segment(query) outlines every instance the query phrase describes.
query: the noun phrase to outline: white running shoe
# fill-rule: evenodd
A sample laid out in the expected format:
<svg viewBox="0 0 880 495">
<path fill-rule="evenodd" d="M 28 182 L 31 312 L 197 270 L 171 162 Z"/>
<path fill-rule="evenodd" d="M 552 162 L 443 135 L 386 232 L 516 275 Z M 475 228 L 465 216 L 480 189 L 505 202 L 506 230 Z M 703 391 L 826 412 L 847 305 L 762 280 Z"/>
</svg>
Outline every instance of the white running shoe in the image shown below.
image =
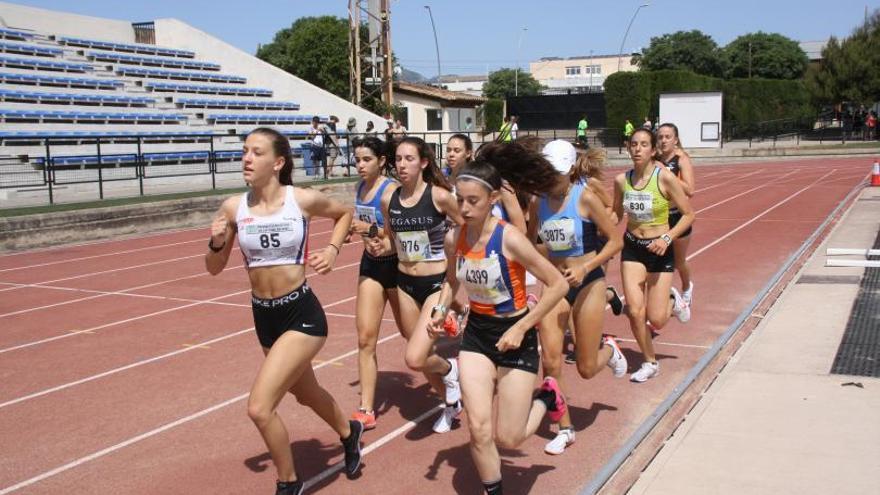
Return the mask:
<svg viewBox="0 0 880 495">
<path fill-rule="evenodd" d="M 530 272 L 526 271 L 526 286 L 531 286 L 536 285 L 538 281 L 536 277 Z"/>
<path fill-rule="evenodd" d="M 458 360 L 453 358 L 448 360 L 451 366 L 450 371 L 442 377 L 443 382 L 445 386 L 445 400 L 446 404 L 456 404 L 461 398 L 461 391 L 459 383 L 459 371 L 457 361 Z"/>
<path fill-rule="evenodd" d="M 575 433 L 573 428 L 561 428 L 555 438 L 546 444 L 544 449 L 545 453 L 553 455 L 561 455 L 567 447 L 574 443 L 575 439 Z"/>
<path fill-rule="evenodd" d="M 630 380 L 637 383 L 642 383 L 653 377 L 657 376 L 659 373 L 659 363 L 645 362 L 641 366 L 639 370 L 635 372 L 631 375 Z"/>
<path fill-rule="evenodd" d="M 683 299 L 681 295 L 675 287 L 670 287 L 670 291 L 673 298 L 673 304 L 672 313 L 680 322 L 685 323 L 689 321 L 690 317 L 690 309 Z"/>
<path fill-rule="evenodd" d="M 682 292 L 682 298 L 688 307 L 690 308 L 692 304 L 692 297 L 694 286 L 693 282 L 691 280 L 687 289 Z"/>
<path fill-rule="evenodd" d="M 626 373 L 628 366 L 627 360 L 623 353 L 622 353 L 616 340 L 607 335 L 604 339 L 606 345 L 610 346 L 612 350 L 612 355 L 606 365 L 611 368 L 615 377 L 622 377 Z"/>
<path fill-rule="evenodd" d="M 458 419 L 462 410 L 461 402 L 459 402 L 451 406 L 448 405 L 444 407 L 432 428 L 435 433 L 446 433 L 451 431 L 453 425 Z"/>
</svg>

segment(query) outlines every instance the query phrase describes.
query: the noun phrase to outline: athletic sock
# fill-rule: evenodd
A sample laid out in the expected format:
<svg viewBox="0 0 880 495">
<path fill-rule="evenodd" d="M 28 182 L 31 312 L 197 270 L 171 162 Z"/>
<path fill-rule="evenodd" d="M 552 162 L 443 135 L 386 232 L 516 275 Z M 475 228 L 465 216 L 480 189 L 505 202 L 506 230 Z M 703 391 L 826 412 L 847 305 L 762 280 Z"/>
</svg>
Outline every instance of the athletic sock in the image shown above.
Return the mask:
<svg viewBox="0 0 880 495">
<path fill-rule="evenodd" d="M 491 482 L 484 482 L 482 483 L 484 487 L 485 491 L 487 495 L 502 495 L 502 480 L 501 479 Z"/>
<path fill-rule="evenodd" d="M 556 395 L 554 391 L 545 389 L 541 389 L 535 396 L 534 400 L 542 402 L 546 407 L 547 411 L 556 411 Z"/>
</svg>

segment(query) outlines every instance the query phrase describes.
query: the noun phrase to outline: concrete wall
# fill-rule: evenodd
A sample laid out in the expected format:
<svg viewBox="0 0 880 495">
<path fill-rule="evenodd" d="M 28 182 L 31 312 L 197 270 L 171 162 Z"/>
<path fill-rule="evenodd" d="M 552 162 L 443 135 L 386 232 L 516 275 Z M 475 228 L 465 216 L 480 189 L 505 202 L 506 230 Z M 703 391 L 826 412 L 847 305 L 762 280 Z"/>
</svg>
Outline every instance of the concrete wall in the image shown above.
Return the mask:
<svg viewBox="0 0 880 495">
<path fill-rule="evenodd" d="M 125 43 L 134 43 L 134 32 L 130 21 L 114 20 L 60 12 L 3 2 L 0 2 L 0 26 L 5 28 L 59 35 Z"/>
<path fill-rule="evenodd" d="M 274 93 L 273 99 L 297 101 L 302 107 L 302 112 L 323 115 L 338 115 L 343 126 L 349 117 L 356 117 L 359 129 L 365 129 L 367 120 L 372 120 L 377 128 L 384 128 L 384 119 L 326 91 L 265 62 L 213 36 L 176 19 L 157 19 L 156 24 L 156 44 L 182 49 L 191 50 L 202 56 L 207 57 L 223 66 L 223 72 L 244 76 L 248 79 L 247 86 L 272 89 Z"/>
<path fill-rule="evenodd" d="M 590 75 L 587 71 L 589 66 L 599 66 L 599 72 L 592 75 L 592 87 L 599 87 L 603 85 L 605 78 L 618 71 L 618 56 L 598 56 L 596 57 L 581 57 L 553 60 L 539 60 L 529 64 L 531 75 L 544 85 L 552 88 L 581 87 L 590 86 Z M 620 71 L 635 71 L 639 68 L 631 64 L 631 55 L 625 53 L 620 59 Z M 566 67 L 580 67 L 581 74 L 574 76 L 566 75 Z"/>
<path fill-rule="evenodd" d="M 423 132 L 427 131 L 427 110 L 432 109 L 442 109 L 440 103 L 423 97 L 406 94 L 402 92 L 395 92 L 395 100 L 407 108 L 408 116 L 408 130 L 415 132 Z M 444 128 L 447 126 L 444 118 Z"/>
</svg>

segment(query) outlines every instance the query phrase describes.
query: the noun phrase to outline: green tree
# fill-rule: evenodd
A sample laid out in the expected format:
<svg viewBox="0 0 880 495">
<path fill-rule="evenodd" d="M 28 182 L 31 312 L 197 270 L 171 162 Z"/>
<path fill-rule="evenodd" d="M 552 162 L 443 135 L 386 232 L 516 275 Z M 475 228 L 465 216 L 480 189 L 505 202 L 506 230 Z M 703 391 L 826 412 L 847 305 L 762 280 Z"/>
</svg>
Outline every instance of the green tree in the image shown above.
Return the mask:
<svg viewBox="0 0 880 495">
<path fill-rule="evenodd" d="M 305 17 L 298 19 L 289 27 L 277 32 L 272 42 L 259 48 L 255 56 L 294 75 L 343 98 L 349 98 L 348 25 L 346 20 L 331 16 L 320 17 Z"/>
<path fill-rule="evenodd" d="M 727 67 L 726 78 L 746 78 L 750 76 L 769 79 L 800 79 L 806 70 L 809 62 L 808 58 L 797 42 L 777 33 L 756 32 L 740 36 L 727 45 L 723 50 Z"/>
<path fill-rule="evenodd" d="M 538 95 L 544 87 L 529 73 L 519 70 L 518 77 L 515 69 L 507 68 L 503 68 L 490 74 L 483 88 L 483 96 L 490 98 L 498 98 L 503 99 L 510 96 L 514 96 L 515 93 L 522 96 Z"/>
<path fill-rule="evenodd" d="M 880 73 L 877 69 L 880 64 L 880 10 L 876 10 L 864 25 L 858 28 L 848 37 L 840 41 L 832 38 L 822 52 L 823 57 L 818 65 L 810 68 L 807 72 L 805 79 L 814 99 L 820 103 L 838 103 L 847 101 L 851 102 L 869 104 L 880 99 Z"/>
<path fill-rule="evenodd" d="M 720 77 L 724 74 L 724 63 L 722 54 L 716 42 L 709 36 L 698 30 L 680 31 L 674 33 L 652 38 L 649 47 L 632 59 L 643 70 L 653 71 L 658 70 L 689 70 L 698 74 Z"/>
</svg>

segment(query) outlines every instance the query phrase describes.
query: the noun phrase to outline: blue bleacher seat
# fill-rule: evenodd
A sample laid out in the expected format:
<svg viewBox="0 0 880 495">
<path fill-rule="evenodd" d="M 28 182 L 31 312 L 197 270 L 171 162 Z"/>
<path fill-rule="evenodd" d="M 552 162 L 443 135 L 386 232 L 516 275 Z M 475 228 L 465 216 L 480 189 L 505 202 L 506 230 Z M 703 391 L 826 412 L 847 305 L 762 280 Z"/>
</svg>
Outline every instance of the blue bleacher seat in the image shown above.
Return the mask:
<svg viewBox="0 0 880 495">
<path fill-rule="evenodd" d="M 0 100 L 5 101 L 15 101 L 28 102 L 35 101 L 39 103 L 53 104 L 58 103 L 83 104 L 114 104 L 130 106 L 135 105 L 143 105 L 154 104 L 156 100 L 152 98 L 108 95 L 99 95 L 76 93 L 46 93 L 23 91 L 6 90 L 0 89 Z"/>
<path fill-rule="evenodd" d="M 158 113 L 116 113 L 94 112 L 56 111 L 30 110 L 20 110 L 0 109 L 0 118 L 7 120 L 68 121 L 77 121 L 89 123 L 118 122 L 123 121 L 161 123 L 171 122 L 176 124 L 186 119 L 185 115 Z"/>
<path fill-rule="evenodd" d="M 180 71 L 172 71 L 121 66 L 116 68 L 117 73 L 124 76 L 143 77 L 200 81 L 232 83 L 246 83 L 246 78 L 238 76 L 204 72 Z"/>
<path fill-rule="evenodd" d="M 137 53 L 186 58 L 194 58 L 195 53 L 190 51 L 160 47 L 153 45 L 147 45 L 120 43 L 111 42 L 70 37 L 58 37 L 57 41 L 62 44 L 85 47 L 95 49 Z"/>
<path fill-rule="evenodd" d="M 94 89 L 114 89 L 124 86 L 123 82 L 118 80 L 102 79 L 89 79 L 42 75 L 21 74 L 13 73 L 0 73 L 0 82 L 7 84 L 36 85 L 41 86 L 55 86 L 85 88 Z"/>
<path fill-rule="evenodd" d="M 297 110 L 300 108 L 299 104 L 293 102 L 265 101 L 239 100 L 218 100 L 185 98 L 180 98 L 175 101 L 183 108 L 212 108 L 235 109 L 266 110 Z"/>
<path fill-rule="evenodd" d="M 92 65 L 61 62 L 33 59 L 25 59 L 9 57 L 0 57 L 0 66 L 30 69 L 51 70 L 58 70 L 68 72 L 86 72 L 94 70 Z"/>
<path fill-rule="evenodd" d="M 313 115 L 296 115 L 274 114 L 210 114 L 205 116 L 209 122 L 220 123 L 228 123 L 232 124 L 241 123 L 271 124 L 294 123 L 310 123 Z M 323 116 L 322 121 L 327 120 Z"/>
<path fill-rule="evenodd" d="M 0 28 L 0 38 L 24 41 L 30 40 L 33 36 L 33 34 L 21 31 Z"/>
<path fill-rule="evenodd" d="M 103 53 L 91 51 L 86 54 L 90 60 L 100 61 L 115 62 L 126 64 L 172 68 L 219 71 L 221 66 L 217 64 L 178 58 L 155 58 L 114 53 L 107 52 Z"/>
<path fill-rule="evenodd" d="M 195 85 L 173 83 L 155 82 L 151 81 L 144 83 L 144 88 L 154 91 L 162 91 L 188 93 L 225 95 L 271 97 L 273 93 L 271 90 L 259 88 L 249 88 L 229 86 Z"/>
<path fill-rule="evenodd" d="M 54 57 L 63 55 L 63 50 L 59 49 L 35 45 L 26 45 L 14 43 L 0 42 L 0 51 L 8 53 L 24 54 L 29 55 Z"/>
</svg>

